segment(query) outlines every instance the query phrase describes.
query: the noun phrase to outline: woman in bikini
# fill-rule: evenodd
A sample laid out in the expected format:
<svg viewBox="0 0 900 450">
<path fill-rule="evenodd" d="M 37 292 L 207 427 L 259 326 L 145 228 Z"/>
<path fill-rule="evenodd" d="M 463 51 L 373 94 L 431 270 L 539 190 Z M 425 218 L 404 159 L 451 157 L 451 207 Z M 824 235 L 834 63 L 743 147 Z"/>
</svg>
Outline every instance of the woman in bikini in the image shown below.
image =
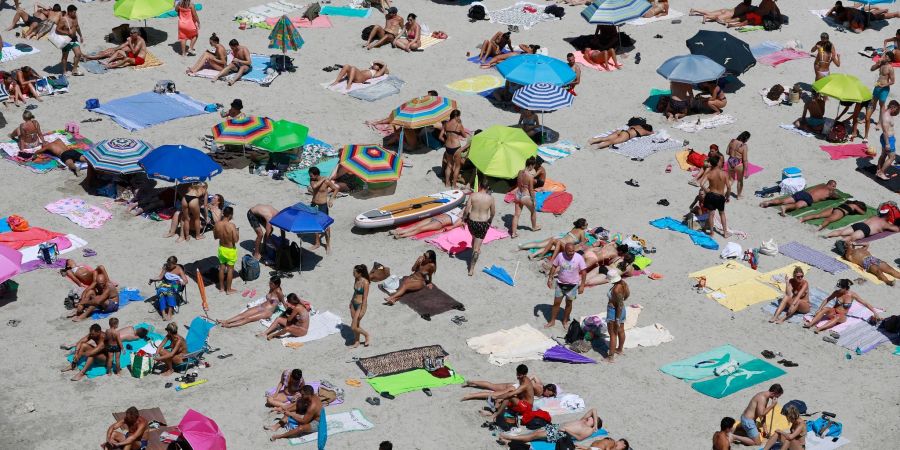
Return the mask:
<svg viewBox="0 0 900 450">
<path fill-rule="evenodd" d="M 393 46 L 408 52 L 419 49 L 421 46 L 421 27 L 416 20 L 417 16 L 411 13 L 407 17 L 407 21 L 404 27 L 404 34 L 393 41 Z"/>
<path fill-rule="evenodd" d="M 68 148 L 59 140 L 48 143 L 45 139 L 39 123 L 35 118 L 31 111 L 24 111 L 22 115 L 23 121 L 10 135 L 11 138 L 17 141 L 19 149 L 19 157 L 25 159 L 30 159 L 36 154 L 49 148 L 56 147 L 63 152 Z"/>
<path fill-rule="evenodd" d="M 278 276 L 270 278 L 269 287 L 269 291 L 266 295 L 263 303 L 252 307 L 230 318 L 220 321 L 215 322 L 224 328 L 228 328 L 239 327 L 257 321 L 271 318 L 277 309 L 279 305 L 285 305 L 285 297 L 281 288 L 281 280 Z"/>
<path fill-rule="evenodd" d="M 606 136 L 594 138 L 589 140 L 589 144 L 595 146 L 594 149 L 602 149 L 627 142 L 628 140 L 643 136 L 647 136 L 653 133 L 653 129 L 651 125 L 644 123 L 637 123 L 633 120 L 629 120 L 628 129 L 615 131 Z"/>
<path fill-rule="evenodd" d="M 523 250 L 540 249 L 527 257 L 530 259 L 544 259 L 549 252 L 549 260 L 551 261 L 555 259 L 558 253 L 562 251 L 565 245 L 570 243 L 578 246 L 587 242 L 587 231 L 588 224 L 585 218 L 579 218 L 573 224 L 573 228 L 560 238 L 552 237 L 538 242 L 519 244 L 518 250 Z"/>
<path fill-rule="evenodd" d="M 793 275 L 786 285 L 785 295 L 779 304 L 773 316 L 769 321 L 771 323 L 780 324 L 789 319 L 796 313 L 806 314 L 810 311 L 811 307 L 809 299 L 809 284 L 805 277 L 804 273 L 801 267 L 798 266 L 793 269 Z M 786 312 L 784 318 L 779 318 L 782 312 Z"/>
<path fill-rule="evenodd" d="M 25 66 L 21 68 L 13 70 L 10 74 L 17 83 L 18 83 L 20 92 L 28 95 L 40 102 L 43 101 L 36 87 L 36 83 L 41 80 L 41 78 L 34 69 L 29 66 Z"/>
<path fill-rule="evenodd" d="M 427 250 L 423 255 L 418 258 L 412 267 L 411 271 L 411 275 L 402 278 L 398 290 L 392 295 L 385 298 L 386 305 L 394 305 L 405 293 L 418 291 L 425 288 L 433 288 L 432 278 L 436 271 L 436 253 L 432 250 Z"/>
<path fill-rule="evenodd" d="M 217 72 L 223 70 L 227 62 L 227 52 L 225 47 L 221 44 L 218 36 L 214 32 L 209 39 L 209 44 L 211 48 L 205 51 L 194 66 L 187 68 L 186 72 L 189 76 L 193 76 L 199 71 L 203 69 L 211 69 Z"/>
<path fill-rule="evenodd" d="M 60 274 L 73 282 L 79 287 L 86 288 L 92 285 L 96 279 L 98 274 L 102 274 L 108 278 L 108 274 L 104 266 L 98 265 L 96 269 L 94 269 L 87 265 L 78 265 L 74 259 L 67 259 L 65 268 L 60 270 Z"/>
<path fill-rule="evenodd" d="M 731 140 L 726 151 L 728 157 L 726 164 L 728 175 L 737 181 L 737 193 L 736 198 L 741 200 L 744 180 L 748 175 L 746 171 L 747 166 L 748 150 L 747 142 L 750 137 L 749 131 L 744 131 L 735 138 Z"/>
<path fill-rule="evenodd" d="M 623 66 L 617 61 L 616 51 L 616 47 L 612 47 L 604 50 L 594 49 L 586 47 L 582 52 L 585 60 L 590 63 L 601 66 L 606 71 L 612 70 L 610 66 L 610 60 L 612 63 L 612 68 L 619 68 Z"/>
<path fill-rule="evenodd" d="M 518 225 L 520 216 L 523 208 L 527 208 L 530 213 L 532 231 L 538 231 L 542 228 L 537 225 L 535 185 L 535 178 L 536 172 L 534 168 L 536 163 L 536 157 L 529 157 L 525 163 L 525 168 L 519 171 L 516 178 L 516 187 L 513 191 L 514 197 L 514 213 L 511 223 L 510 232 L 511 238 L 518 238 Z"/>
<path fill-rule="evenodd" d="M 519 51 L 502 53 L 489 59 L 487 63 L 481 65 L 482 70 L 494 67 L 501 62 L 512 57 L 521 55 L 522 54 L 534 54 L 541 48 L 540 45 L 530 44 L 519 44 Z"/>
<path fill-rule="evenodd" d="M 854 301 L 858 301 L 864 306 L 872 312 L 872 316 L 875 321 L 880 320 L 877 310 L 871 305 L 850 289 L 854 283 L 848 279 L 840 279 L 836 286 L 836 290 L 823 301 L 812 319 L 804 323 L 803 328 L 813 328 L 816 334 L 829 329 L 841 323 L 846 322 L 847 314 L 851 308 Z M 835 302 L 833 307 L 827 307 L 831 300 Z M 815 326 L 823 319 L 827 321 L 821 325 Z"/>
<path fill-rule="evenodd" d="M 172 320 L 177 306 L 177 297 L 179 294 L 188 283 L 188 278 L 183 269 L 178 263 L 177 257 L 171 255 L 167 260 L 157 278 L 149 280 L 148 284 L 156 282 L 160 283 L 156 289 L 158 300 L 157 307 L 158 311 L 163 318 L 167 322 Z"/>
<path fill-rule="evenodd" d="M 806 449 L 807 423 L 801 416 L 799 411 L 795 405 L 787 405 L 784 409 L 784 415 L 790 423 L 790 430 L 774 430 L 762 450 L 770 450 L 778 443 L 780 443 L 780 449 L 787 450 L 801 450 Z"/>
<path fill-rule="evenodd" d="M 817 81 L 822 78 L 830 75 L 830 67 L 833 62 L 836 67 L 841 66 L 840 55 L 833 51 L 833 45 L 829 42 L 825 42 L 823 45 L 818 47 L 818 51 L 814 60 L 814 68 L 815 80 Z"/>
<path fill-rule="evenodd" d="M 456 162 L 455 155 L 461 148 L 467 144 L 467 139 L 469 135 L 461 121 L 461 113 L 457 108 L 450 113 L 449 119 L 442 124 L 437 138 L 444 143 L 445 153 L 442 161 L 445 186 L 450 186 L 456 182 L 460 169 Z"/>
<path fill-rule="evenodd" d="M 502 54 L 504 48 L 508 48 L 509 52 L 513 52 L 513 47 L 511 41 L 511 32 L 496 32 L 489 40 L 485 40 L 481 46 L 481 48 L 478 59 L 481 63 L 485 63 L 486 59 L 494 57 Z"/>
<path fill-rule="evenodd" d="M 11 73 L 4 71 L 0 71 L 0 81 L 7 91 L 9 95 L 9 99 L 6 101 L 12 100 L 15 106 L 19 106 L 25 103 L 26 99 L 22 93 L 18 83 Z"/>
<path fill-rule="evenodd" d="M 465 225 L 461 219 L 462 208 L 455 208 L 444 213 L 421 220 L 407 227 L 390 230 L 389 233 L 396 239 L 408 238 L 424 232 L 433 231 L 446 231 Z"/>
<path fill-rule="evenodd" d="M 207 210 L 208 196 L 208 188 L 206 183 L 202 182 L 197 182 L 192 184 L 188 187 L 181 200 L 181 237 L 179 240 L 187 240 L 192 236 L 197 240 L 204 239 L 202 223 L 201 219 L 205 216 Z"/>
<path fill-rule="evenodd" d="M 709 95 L 708 97 L 701 99 L 705 105 L 717 115 L 721 113 L 723 108 L 727 105 L 727 99 L 725 93 L 721 87 L 719 87 L 717 81 L 711 81 L 704 84 L 704 87 Z"/>
<path fill-rule="evenodd" d="M 284 315 L 276 319 L 269 328 L 262 333 L 258 334 L 259 337 L 265 336 L 267 340 L 289 335 L 296 337 L 303 337 L 308 333 L 310 320 L 310 311 L 311 307 L 309 302 L 301 301 L 296 294 L 292 293 L 287 296 L 286 301 L 287 310 Z"/>
<path fill-rule="evenodd" d="M 843 203 L 833 208 L 827 208 L 818 213 L 806 215 L 800 218 L 801 223 L 821 218 L 825 219 L 817 230 L 820 231 L 824 229 L 829 225 L 840 220 L 849 215 L 860 215 L 865 214 L 867 207 L 864 202 L 857 200 L 848 200 Z"/>
<path fill-rule="evenodd" d="M 306 384 L 301 369 L 284 370 L 281 376 L 278 386 L 266 392 L 266 406 L 282 410 L 298 400 L 300 396 L 300 390 Z"/>
<path fill-rule="evenodd" d="M 370 80 L 390 73 L 385 63 L 381 61 L 377 60 L 372 63 L 368 69 L 360 69 L 354 66 L 346 65 L 341 68 L 338 75 L 330 85 L 333 86 L 344 80 L 347 82 L 346 89 L 350 89 L 353 84 L 359 84 L 368 82 Z"/>
<path fill-rule="evenodd" d="M 369 291 L 370 283 L 368 271 L 365 265 L 356 265 L 353 270 L 354 281 L 353 292 L 349 306 L 351 318 L 351 329 L 354 334 L 354 342 L 350 348 L 357 348 L 360 344 L 360 336 L 365 336 L 365 341 L 363 345 L 367 348 L 371 343 L 370 333 L 361 328 L 360 323 L 366 312 L 367 308 L 367 299 Z"/>
</svg>

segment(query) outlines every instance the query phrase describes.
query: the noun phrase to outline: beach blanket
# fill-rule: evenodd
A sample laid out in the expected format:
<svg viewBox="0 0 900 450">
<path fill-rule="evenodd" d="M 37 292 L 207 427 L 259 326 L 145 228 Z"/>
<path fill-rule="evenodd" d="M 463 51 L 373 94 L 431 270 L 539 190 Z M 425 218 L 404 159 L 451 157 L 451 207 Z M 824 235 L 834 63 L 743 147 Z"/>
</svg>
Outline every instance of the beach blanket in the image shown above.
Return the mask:
<svg viewBox="0 0 900 450">
<path fill-rule="evenodd" d="M 557 383 L 557 395 L 554 397 L 535 397 L 534 410 L 540 409 L 545 411 L 553 417 L 560 415 L 582 413 L 585 408 L 585 400 L 579 395 L 572 393 L 564 392 L 561 387 Z"/>
<path fill-rule="evenodd" d="M 27 264 L 34 262 L 41 261 L 38 257 L 39 251 L 39 244 L 46 242 L 57 243 L 59 254 L 63 255 L 86 246 L 88 242 L 73 234 L 63 235 L 58 233 L 50 232 L 54 237 L 40 241 L 26 247 L 19 248 L 20 253 L 23 255 L 22 260 L 23 267 Z M 16 235 L 21 233 L 17 232 L 15 233 L 6 233 L 0 234 L 0 245 L 5 245 L 1 238 L 10 235 Z"/>
<path fill-rule="evenodd" d="M 452 91 L 464 94 L 479 94 L 492 91 L 504 85 L 503 78 L 493 75 L 480 75 L 473 77 L 467 78 L 447 84 L 446 87 Z"/>
<path fill-rule="evenodd" d="M 65 198 L 51 203 L 45 206 L 45 209 L 50 212 L 65 217 L 83 228 L 94 229 L 100 228 L 105 222 L 112 218 L 112 214 L 108 211 L 100 207 L 92 205 L 81 199 L 75 198 Z"/>
<path fill-rule="evenodd" d="M 161 66 L 165 63 L 161 60 L 154 54 L 148 50 L 146 53 L 144 63 L 140 65 L 130 66 L 133 70 L 137 70 L 144 69 Z"/>
<path fill-rule="evenodd" d="M 583 355 L 573 351 L 561 345 L 557 345 L 544 352 L 543 357 L 543 361 L 562 362 L 576 364 L 594 364 L 596 361 Z"/>
<path fill-rule="evenodd" d="M 646 158 L 653 154 L 661 151 L 679 149 L 683 148 L 682 142 L 673 138 L 664 130 L 656 133 L 631 139 L 623 143 L 607 147 L 610 152 L 617 153 L 630 158 Z M 598 135 L 594 137 L 605 137 L 612 133 L 612 131 Z"/>
<path fill-rule="evenodd" d="M 468 228 L 468 224 L 429 238 L 425 239 L 426 242 L 452 255 L 471 249 L 472 235 Z M 504 239 L 510 236 L 508 232 L 504 229 L 499 229 L 492 226 L 488 230 L 482 245 L 486 245 L 494 241 Z"/>
<path fill-rule="evenodd" d="M 240 81 L 244 81 L 256 83 L 262 86 L 269 86 L 281 73 L 271 65 L 271 57 L 266 55 L 256 54 L 251 54 L 252 69 L 242 77 Z M 210 79 L 212 79 L 220 72 L 212 69 L 203 69 L 196 72 L 191 76 Z M 236 78 L 236 73 L 231 73 L 220 80 L 230 81 Z M 229 52 L 226 59 L 230 63 L 233 57 Z"/>
<path fill-rule="evenodd" d="M 717 399 L 725 397 L 739 391 L 778 377 L 785 374 L 785 371 L 769 363 L 759 359 L 753 359 L 753 360 L 743 363 L 731 374 L 716 377 L 705 381 L 694 382 L 691 387 L 698 392 Z"/>
<path fill-rule="evenodd" d="M 690 153 L 690 150 L 686 149 L 685 150 L 679 151 L 675 153 L 675 158 L 678 165 L 681 170 L 688 171 L 692 171 L 698 169 L 698 168 L 692 165 L 687 161 L 687 157 Z"/>
<path fill-rule="evenodd" d="M 672 20 L 684 16 L 684 13 L 681 12 L 674 9 L 670 8 L 667 14 L 662 16 L 658 16 L 649 18 L 640 17 L 626 22 L 627 24 L 637 26 L 642 26 L 662 21 Z"/>
<path fill-rule="evenodd" d="M 690 133 L 698 132 L 705 129 L 710 129 L 729 124 L 735 123 L 736 119 L 732 116 L 727 114 L 720 114 L 699 118 L 694 118 L 690 117 L 682 119 L 679 123 L 677 123 L 672 127 Z"/>
<path fill-rule="evenodd" d="M 321 339 L 333 334 L 339 333 L 342 325 L 342 319 L 337 315 L 329 311 L 324 311 L 310 316 L 310 322 L 308 331 L 306 335 L 302 337 L 290 337 L 282 338 L 281 342 L 284 347 L 292 347 L 299 343 L 305 343 Z"/>
<path fill-rule="evenodd" d="M 820 252 L 797 242 L 793 241 L 785 244 L 779 245 L 778 249 L 780 253 L 788 257 L 808 264 L 812 266 L 833 274 L 848 270 L 848 265 L 826 254 Z"/>
<path fill-rule="evenodd" d="M 721 305 L 735 312 L 743 310 L 752 305 L 771 300 L 781 295 L 781 291 L 775 290 L 772 286 L 753 279 L 729 286 L 724 287 L 706 296 L 716 301 Z"/>
<path fill-rule="evenodd" d="M 805 450 L 834 450 L 844 446 L 850 443 L 850 440 L 842 436 L 835 441 L 831 440 L 834 438 L 820 438 L 812 433 L 807 433 L 806 442 Z"/>
<path fill-rule="evenodd" d="M 760 166 L 756 165 L 752 163 L 745 163 L 745 177 L 749 177 L 762 171 L 764 169 Z M 735 181 L 737 178 L 737 173 L 732 176 Z"/>
<path fill-rule="evenodd" d="M 761 43 L 751 47 L 751 52 L 755 58 L 759 58 L 781 50 L 784 48 L 782 44 L 776 42 L 770 41 L 765 41 Z"/>
<path fill-rule="evenodd" d="M 480 2 L 476 2 L 471 5 L 480 5 L 485 6 L 487 17 L 491 23 L 517 26 L 522 30 L 527 30 L 539 23 L 560 19 L 552 15 L 544 13 L 545 5 L 527 2 L 519 2 L 506 8 L 495 10 L 489 10 L 485 5 Z M 529 13 L 529 9 L 535 11 Z"/>
<path fill-rule="evenodd" d="M 489 363 L 500 366 L 510 363 L 514 363 L 531 360 L 542 360 L 544 352 L 557 345 L 557 343 L 533 327 L 529 323 L 516 327 L 467 339 L 467 345 L 477 353 L 489 355 Z"/>
<path fill-rule="evenodd" d="M 725 365 L 733 361 L 740 364 L 744 364 L 755 359 L 753 356 L 730 345 L 724 345 L 682 360 L 677 361 L 666 365 L 660 368 L 661 372 L 683 380 L 690 381 L 705 379 L 714 376 L 714 369 Z"/>
<path fill-rule="evenodd" d="M 24 231 L 10 232 L 0 233 L 0 245 L 4 245 L 10 248 L 18 250 L 27 247 L 36 246 L 57 237 L 64 236 L 63 234 L 47 230 L 42 228 L 31 226 L 28 230 Z M 29 260 L 23 252 L 23 262 Z"/>
<path fill-rule="evenodd" d="M 358 9 L 347 6 L 340 6 L 326 5 L 321 8 L 320 14 L 322 15 L 339 16 L 355 18 L 367 18 L 371 13 L 371 8 Z"/>
<path fill-rule="evenodd" d="M 305 187 L 310 185 L 309 168 L 305 168 L 286 172 L 285 177 L 301 186 Z M 326 177 L 330 177 L 334 172 L 339 163 L 339 158 L 330 158 L 321 161 L 312 167 L 317 167 L 320 171 L 321 176 Z"/>
<path fill-rule="evenodd" d="M 652 325 L 630 329 L 625 331 L 626 337 L 624 347 L 630 349 L 640 347 L 654 347 L 664 343 L 670 342 L 675 339 L 669 330 L 659 323 L 654 323 Z M 608 344 L 608 337 L 605 338 Z"/>
<path fill-rule="evenodd" d="M 783 282 L 785 274 L 793 270 L 794 265 L 784 267 L 767 273 L 761 274 L 735 261 L 729 261 L 716 266 L 689 274 L 689 278 L 699 279 L 701 277 L 706 277 L 706 287 L 714 291 L 707 294 L 707 297 L 734 311 L 740 311 L 751 305 L 776 298 L 784 291 L 783 285 L 778 285 L 779 281 Z M 809 267 L 800 265 L 805 271 Z"/>
<path fill-rule="evenodd" d="M 431 345 L 395 351 L 366 358 L 361 358 L 356 362 L 358 367 L 364 372 L 367 377 L 376 377 L 395 374 L 424 368 L 423 361 L 424 358 L 442 358 L 450 355 L 439 345 Z"/>
<path fill-rule="evenodd" d="M 541 212 L 550 213 L 556 215 L 563 214 L 572 203 L 573 201 L 573 195 L 568 192 L 554 192 L 542 191 L 536 193 L 536 211 Z"/>
<path fill-rule="evenodd" d="M 894 334 L 887 334 L 875 327 L 863 321 L 859 321 L 847 327 L 840 334 L 837 344 L 849 350 L 854 351 L 858 354 L 865 354 L 881 345 L 898 339 L 900 335 Z"/>
<path fill-rule="evenodd" d="M 485 64 L 492 58 L 490 57 L 485 57 L 484 59 L 480 59 L 478 54 L 467 58 L 467 61 L 476 64 L 480 65 Z M 501 50 L 501 54 L 504 54 L 512 52 L 515 53 L 522 53 L 518 50 L 512 51 L 505 47 Z M 479 46 L 475 48 L 480 48 Z M 478 53 L 480 54 L 480 50 Z"/>
<path fill-rule="evenodd" d="M 234 19 L 240 21 L 244 21 L 252 23 L 263 22 L 268 18 L 277 17 L 291 13 L 301 8 L 301 6 L 296 4 L 291 3 L 284 0 L 278 0 L 269 3 L 256 6 L 240 11 L 234 15 Z"/>
<path fill-rule="evenodd" d="M 787 282 L 792 275 L 795 268 L 800 268 L 805 273 L 809 273 L 811 267 L 804 263 L 793 263 L 777 269 L 762 273 L 755 277 L 755 280 L 769 285 L 780 292 L 786 292 Z"/>
<path fill-rule="evenodd" d="M 13 45 L 8 42 L 4 42 L 3 45 L 2 54 L 0 58 L 0 64 L 15 60 L 24 56 L 33 55 L 41 51 L 37 48 L 32 46 L 30 50 L 26 52 L 18 49 Z"/>
<path fill-rule="evenodd" d="M 142 93 L 105 102 L 101 102 L 101 106 L 90 111 L 108 116 L 119 125 L 131 131 L 140 130 L 173 120 L 209 113 L 203 109 L 206 105 L 184 94 L 158 94 L 151 91 Z"/>
<path fill-rule="evenodd" d="M 17 141 L 9 140 L 4 142 L 0 142 L 0 154 L 5 160 L 36 173 L 45 173 L 64 166 L 60 159 L 47 153 L 24 158 L 19 156 L 20 153 Z M 44 133 L 44 140 L 47 142 L 62 141 L 70 149 L 82 152 L 93 147 L 93 141 L 82 136 L 75 137 L 70 133 L 59 130 Z M 76 166 L 83 166 L 85 163 L 76 163 Z"/>
<path fill-rule="evenodd" d="M 757 58 L 757 62 L 773 67 L 775 67 L 786 62 L 794 60 L 810 58 L 810 54 L 804 51 L 800 51 L 793 49 L 782 49 Z"/>
<path fill-rule="evenodd" d="M 865 165 L 867 166 L 857 167 L 856 171 L 859 173 L 864 175 L 879 185 L 892 192 L 896 193 L 900 193 L 900 176 L 896 176 L 892 177 L 888 180 L 883 180 L 875 176 L 875 171 L 876 169 L 874 165 Z M 897 172 L 900 167 L 895 162 L 894 168 L 894 172 Z"/>
<path fill-rule="evenodd" d="M 787 130 L 800 135 L 804 137 L 815 137 L 815 134 L 802 130 L 798 128 L 792 124 L 780 124 L 779 127 L 783 129 Z"/>
<path fill-rule="evenodd" d="M 298 28 L 330 28 L 333 26 L 330 20 L 327 16 L 319 16 L 314 20 L 309 22 L 309 19 L 302 17 L 290 17 L 289 19 L 294 26 Z M 255 22 L 251 24 L 252 27 L 261 29 L 272 30 L 277 22 L 280 20 L 280 17 L 271 17 L 261 22 Z"/>
<path fill-rule="evenodd" d="M 556 443 L 550 443 L 544 440 L 537 440 L 531 442 L 531 446 L 532 450 L 556 450 Z M 605 429 L 599 429 L 586 439 L 576 443 L 587 445 L 596 440 L 608 436 L 609 434 Z"/>
<path fill-rule="evenodd" d="M 380 376 L 366 379 L 366 381 L 376 392 L 381 393 L 387 392 L 392 395 L 398 395 L 409 392 L 421 390 L 427 388 L 432 388 L 465 383 L 465 379 L 460 375 L 445 361 L 445 366 L 452 371 L 451 377 L 443 378 L 436 377 L 424 369 L 417 369 L 392 375 Z"/>
<path fill-rule="evenodd" d="M 609 72 L 617 70 L 622 67 L 621 62 L 618 66 L 614 65 L 613 59 L 611 57 L 607 62 L 607 68 L 605 68 L 601 65 L 586 60 L 582 51 L 575 51 L 573 53 L 576 63 L 580 64 L 585 67 L 601 72 Z"/>
<path fill-rule="evenodd" d="M 706 286 L 714 291 L 725 287 L 730 286 L 755 278 L 759 273 L 745 265 L 736 261 L 729 261 L 702 270 L 691 273 L 687 277 L 697 279 L 702 277 L 706 277 Z"/>
<path fill-rule="evenodd" d="M 402 79 L 392 75 L 388 75 L 384 80 L 372 85 L 364 86 L 359 89 L 354 89 L 346 93 L 349 96 L 361 100 L 372 102 L 385 98 L 389 96 L 399 94 L 402 87 L 405 83 Z"/>
<path fill-rule="evenodd" d="M 412 309 L 424 319 L 429 321 L 433 316 L 454 310 L 465 311 L 464 305 L 434 285 L 432 289 L 427 288 L 405 294 L 399 300 L 399 302 L 408 306 Z"/>
<path fill-rule="evenodd" d="M 202 283 L 206 286 L 215 286 L 218 281 L 218 270 L 219 264 L 217 256 L 213 255 L 196 261 L 187 263 L 183 265 L 185 274 L 195 282 L 199 284 Z M 233 269 L 233 277 L 239 278 L 238 272 Z M 200 280 L 197 279 L 197 273 L 198 269 L 200 273 Z"/>
<path fill-rule="evenodd" d="M 324 83 L 320 83 L 321 86 L 331 91 L 343 94 L 347 94 L 353 91 L 369 87 L 387 80 L 391 75 L 383 75 L 372 79 L 371 79 L 363 83 L 352 83 L 349 89 L 346 86 L 346 80 L 333 85 L 332 86 L 333 80 Z"/>
<path fill-rule="evenodd" d="M 811 311 L 816 311 L 824 299 L 828 297 L 829 294 L 815 287 L 811 287 L 809 291 L 809 298 Z M 773 316 L 781 300 L 780 298 L 762 306 L 761 310 L 769 316 Z M 786 321 L 789 323 L 797 323 L 802 324 L 804 320 L 802 314 L 795 314 Z"/>
<path fill-rule="evenodd" d="M 433 46 L 445 41 L 447 38 L 440 39 L 433 36 L 429 34 L 430 35 L 422 35 L 420 38 L 421 44 L 418 51 L 423 51 Z"/>
<path fill-rule="evenodd" d="M 853 303 L 850 309 L 847 313 L 846 321 L 838 324 L 828 330 L 837 332 L 842 334 L 851 327 L 859 323 L 863 323 L 868 325 L 868 321 L 872 316 L 872 312 L 859 302 L 853 302 Z M 815 310 L 811 310 L 809 314 L 805 315 L 804 319 L 808 321 L 812 320 Z M 824 318 L 813 325 L 820 325 L 828 320 Z M 877 311 L 884 312 L 880 309 L 876 308 Z"/>
<path fill-rule="evenodd" d="M 885 238 L 892 235 L 897 234 L 897 232 L 880 232 L 865 238 L 855 241 L 858 243 L 866 243 Z"/>
<path fill-rule="evenodd" d="M 118 362 L 121 369 L 126 370 L 131 363 L 132 356 L 138 350 L 147 345 L 148 340 L 137 339 L 137 340 L 123 342 L 124 345 Z M 106 375 L 106 370 L 105 363 L 102 365 L 96 363 L 86 372 L 87 378 L 94 378 Z M 163 336 L 155 332 L 152 325 L 145 323 L 139 323 L 133 328 L 144 328 L 149 330 L 148 337 L 150 341 L 159 342 L 163 339 Z M 86 358 L 78 362 L 77 369 L 83 369 Z M 71 362 L 74 357 L 74 351 L 67 356 L 67 361 Z"/>
<path fill-rule="evenodd" d="M 563 140 L 550 144 L 544 144 L 538 147 L 538 156 L 547 164 L 551 164 L 572 154 L 580 149 L 580 146 L 570 141 Z"/>
<path fill-rule="evenodd" d="M 333 435 L 348 432 L 369 430 L 375 427 L 373 423 L 365 417 L 363 413 L 358 409 L 354 409 L 348 412 L 336 413 L 328 412 L 325 416 L 325 426 L 326 434 L 329 438 Z M 319 436 L 318 432 L 303 435 L 297 438 L 291 438 L 287 441 L 292 445 L 299 445 L 314 442 L 318 442 Z"/>
<path fill-rule="evenodd" d="M 835 160 L 847 158 L 870 158 L 873 156 L 866 153 L 867 145 L 860 143 L 856 144 L 828 145 L 820 145 L 820 149 L 826 152 L 830 155 L 831 160 Z"/>
<path fill-rule="evenodd" d="M 671 90 L 667 89 L 663 89 L 651 88 L 647 99 L 643 103 L 646 109 L 655 113 L 660 99 L 664 97 L 671 96 Z"/>
<path fill-rule="evenodd" d="M 122 309 L 130 303 L 142 302 L 144 298 L 140 293 L 138 289 L 131 289 L 125 288 L 119 290 L 119 301 L 117 311 L 109 313 L 107 313 L 96 311 L 91 315 L 91 320 L 100 320 L 111 316 Z"/>
<path fill-rule="evenodd" d="M 694 244 L 710 250 L 719 250 L 719 245 L 715 240 L 701 231 L 693 230 L 679 221 L 669 217 L 664 217 L 650 222 L 651 225 L 657 228 L 670 230 L 685 234 L 689 236 Z"/>
</svg>

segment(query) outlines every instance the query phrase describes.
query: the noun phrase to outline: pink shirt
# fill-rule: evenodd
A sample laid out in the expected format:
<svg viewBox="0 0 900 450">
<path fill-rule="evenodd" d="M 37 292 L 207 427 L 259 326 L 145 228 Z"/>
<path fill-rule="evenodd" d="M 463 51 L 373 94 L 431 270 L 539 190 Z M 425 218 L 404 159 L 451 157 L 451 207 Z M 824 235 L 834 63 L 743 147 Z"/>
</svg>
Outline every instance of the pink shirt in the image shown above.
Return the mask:
<svg viewBox="0 0 900 450">
<path fill-rule="evenodd" d="M 568 284 L 579 284 L 581 280 L 581 271 L 585 270 L 587 266 L 583 257 L 579 253 L 574 253 L 571 259 L 567 259 L 564 252 L 560 252 L 554 260 L 553 265 L 560 268 L 556 276 L 559 283 Z"/>
</svg>

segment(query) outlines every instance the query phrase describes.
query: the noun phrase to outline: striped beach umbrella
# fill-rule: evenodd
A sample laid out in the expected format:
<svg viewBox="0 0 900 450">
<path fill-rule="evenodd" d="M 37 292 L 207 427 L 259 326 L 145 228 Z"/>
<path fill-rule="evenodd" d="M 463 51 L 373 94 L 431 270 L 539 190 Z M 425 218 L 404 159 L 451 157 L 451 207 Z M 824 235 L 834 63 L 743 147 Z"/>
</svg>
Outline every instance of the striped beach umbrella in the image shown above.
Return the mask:
<svg viewBox="0 0 900 450">
<path fill-rule="evenodd" d="M 517 90 L 512 97 L 512 102 L 516 105 L 522 108 L 534 111 L 552 111 L 573 105 L 574 96 L 571 93 L 556 85 L 549 83 L 533 83 L 525 86 Z"/>
<path fill-rule="evenodd" d="M 213 127 L 212 132 L 215 143 L 241 145 L 248 144 L 257 139 L 273 131 L 274 127 L 271 119 L 265 117 L 251 116 L 250 115 L 239 118 L 231 118 Z"/>
<path fill-rule="evenodd" d="M 448 118 L 451 112 L 458 107 L 455 100 L 449 99 L 444 97 L 426 96 L 421 96 L 413 99 L 396 108 L 392 113 L 392 124 L 407 128 L 417 129 L 432 125 Z"/>
<path fill-rule="evenodd" d="M 626 22 L 640 17 L 653 6 L 646 0 L 595 0 L 581 12 L 581 16 L 591 24 L 604 25 L 613 25 L 618 26 Z"/>
<path fill-rule="evenodd" d="M 371 183 L 394 181 L 400 178 L 402 167 L 401 160 L 395 152 L 386 149 L 378 145 L 347 145 L 342 149 L 340 157 L 340 165 L 364 181 Z"/>
<path fill-rule="evenodd" d="M 88 150 L 84 155 L 89 164 L 96 170 L 112 173 L 126 174 L 139 172 L 143 170 L 137 163 L 154 148 L 142 141 L 128 138 L 117 138 L 101 141 Z"/>
</svg>

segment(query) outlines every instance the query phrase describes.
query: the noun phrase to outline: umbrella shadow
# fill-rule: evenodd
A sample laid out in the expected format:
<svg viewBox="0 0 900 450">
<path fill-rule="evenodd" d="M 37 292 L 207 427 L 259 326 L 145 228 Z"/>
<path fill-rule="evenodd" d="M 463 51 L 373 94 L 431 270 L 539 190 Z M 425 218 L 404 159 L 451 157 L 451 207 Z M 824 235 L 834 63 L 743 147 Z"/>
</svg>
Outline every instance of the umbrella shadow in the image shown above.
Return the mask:
<svg viewBox="0 0 900 450">
<path fill-rule="evenodd" d="M 724 80 L 723 91 L 729 94 L 735 93 L 742 88 L 746 86 L 740 79 L 733 75 L 728 75 Z"/>
<path fill-rule="evenodd" d="M 153 46 L 164 43 L 168 41 L 168 32 L 158 29 L 151 27 L 142 27 L 146 34 L 145 40 L 148 47 Z M 176 41 L 175 44 L 179 44 Z"/>
</svg>

